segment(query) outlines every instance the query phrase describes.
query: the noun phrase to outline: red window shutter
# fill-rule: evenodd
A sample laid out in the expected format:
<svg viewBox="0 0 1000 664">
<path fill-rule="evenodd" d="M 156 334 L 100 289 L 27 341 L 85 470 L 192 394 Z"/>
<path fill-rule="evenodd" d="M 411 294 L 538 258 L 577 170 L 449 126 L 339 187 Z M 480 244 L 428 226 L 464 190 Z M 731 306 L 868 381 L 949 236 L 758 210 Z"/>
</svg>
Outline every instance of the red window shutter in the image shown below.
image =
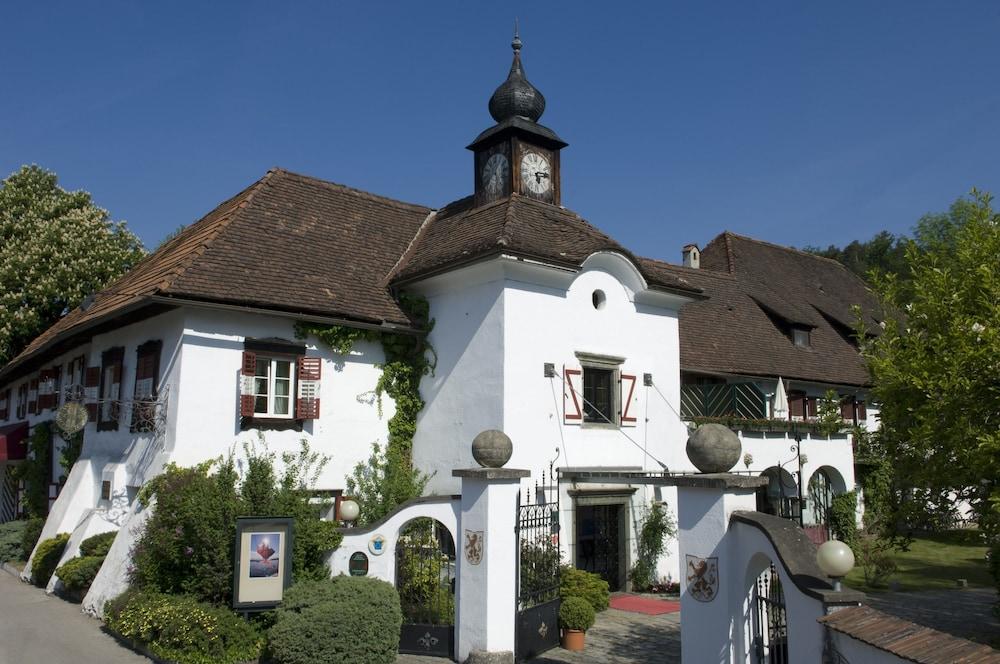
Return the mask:
<svg viewBox="0 0 1000 664">
<path fill-rule="evenodd" d="M 637 407 L 633 401 L 636 381 L 636 375 L 624 374 L 623 372 L 620 376 L 620 398 L 621 410 L 620 425 L 623 427 L 633 427 L 637 425 L 636 409 Z"/>
<path fill-rule="evenodd" d="M 39 412 L 51 407 L 50 400 L 50 396 L 52 392 L 52 383 L 53 377 L 51 369 L 42 369 L 39 374 L 37 401 L 37 407 Z"/>
<path fill-rule="evenodd" d="M 11 392 L 9 388 L 0 394 L 0 419 L 6 420 L 9 416 Z"/>
<path fill-rule="evenodd" d="M 86 367 L 84 378 L 84 396 L 85 406 L 89 417 L 89 421 L 96 422 L 98 415 L 98 406 L 101 371 L 100 367 Z"/>
<path fill-rule="evenodd" d="M 581 368 L 568 368 L 564 365 L 563 369 L 564 423 L 576 425 L 582 424 L 583 418 L 582 404 L 583 372 Z"/>
<path fill-rule="evenodd" d="M 297 371 L 297 395 L 295 407 L 295 415 L 297 419 L 318 419 L 320 415 L 320 391 L 322 364 L 322 357 L 298 357 L 296 361 Z"/>
<path fill-rule="evenodd" d="M 33 379 L 29 382 L 28 393 L 28 402 L 27 409 L 29 414 L 38 414 L 38 379 Z"/>
<path fill-rule="evenodd" d="M 805 417 L 805 397 L 803 393 L 799 392 L 788 392 L 789 411 L 790 417 Z"/>
<path fill-rule="evenodd" d="M 256 353 L 249 351 L 243 351 L 242 362 L 240 389 L 240 414 L 244 417 L 253 417 L 254 413 L 254 378 L 256 371 Z"/>
<path fill-rule="evenodd" d="M 841 414 L 841 418 L 845 420 L 852 421 L 854 420 L 855 412 L 855 407 L 853 397 L 846 397 L 841 400 L 840 408 Z"/>
<path fill-rule="evenodd" d="M 867 420 L 867 414 L 866 403 L 863 401 L 857 401 L 856 404 L 857 418 L 859 421 L 863 421 Z"/>
</svg>

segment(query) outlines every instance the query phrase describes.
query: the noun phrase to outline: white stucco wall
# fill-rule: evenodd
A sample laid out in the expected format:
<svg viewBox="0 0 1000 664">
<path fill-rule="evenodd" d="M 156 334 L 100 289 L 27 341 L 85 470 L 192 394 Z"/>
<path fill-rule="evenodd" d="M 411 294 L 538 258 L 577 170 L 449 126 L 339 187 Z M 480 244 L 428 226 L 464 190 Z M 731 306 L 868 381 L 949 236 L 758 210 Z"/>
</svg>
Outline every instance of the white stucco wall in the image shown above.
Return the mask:
<svg viewBox="0 0 1000 664">
<path fill-rule="evenodd" d="M 867 664 L 900 664 L 912 662 L 913 660 L 901 658 L 889 652 L 878 649 L 864 642 L 843 634 L 831 631 L 831 640 L 836 653 L 845 661 L 852 663 L 857 662 Z"/>
</svg>

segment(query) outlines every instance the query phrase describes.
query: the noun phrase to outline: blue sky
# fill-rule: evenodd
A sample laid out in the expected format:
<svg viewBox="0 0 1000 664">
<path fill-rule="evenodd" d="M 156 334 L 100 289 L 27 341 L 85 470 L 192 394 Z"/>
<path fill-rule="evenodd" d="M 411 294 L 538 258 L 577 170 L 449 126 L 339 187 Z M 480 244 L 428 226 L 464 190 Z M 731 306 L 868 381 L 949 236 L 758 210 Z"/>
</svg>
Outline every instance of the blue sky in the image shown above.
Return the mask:
<svg viewBox="0 0 1000 664">
<path fill-rule="evenodd" d="M 542 121 L 571 144 L 563 152 L 563 202 L 640 254 L 677 262 L 682 244 L 707 241 L 724 229 L 794 246 L 865 240 L 881 229 L 906 233 L 920 214 L 943 209 L 973 186 L 1000 193 L 1000 38 L 1000 2 L 746 2 L 564 3 L 511 1 L 504 3 L 460 2 L 83 2 L 7 3 L 0 21 L 0 171 L 4 175 L 29 162 L 57 171 L 64 187 L 85 189 L 152 247 L 177 226 L 192 222 L 276 165 L 403 200 L 437 206 L 472 192 L 472 155 L 463 147 L 491 123 L 486 102 L 509 68 L 512 19 L 520 17 L 526 73 L 549 101 Z"/>
</svg>

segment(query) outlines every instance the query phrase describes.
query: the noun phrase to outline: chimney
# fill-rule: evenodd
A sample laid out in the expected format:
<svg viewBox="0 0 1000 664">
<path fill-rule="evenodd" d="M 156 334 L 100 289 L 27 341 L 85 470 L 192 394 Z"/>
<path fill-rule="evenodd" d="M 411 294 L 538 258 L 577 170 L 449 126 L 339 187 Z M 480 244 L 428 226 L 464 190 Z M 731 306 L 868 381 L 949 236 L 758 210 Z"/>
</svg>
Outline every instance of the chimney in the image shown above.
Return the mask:
<svg viewBox="0 0 1000 664">
<path fill-rule="evenodd" d="M 682 266 L 694 269 L 698 269 L 700 265 L 700 252 L 698 246 L 695 244 L 686 244 L 682 250 Z"/>
</svg>

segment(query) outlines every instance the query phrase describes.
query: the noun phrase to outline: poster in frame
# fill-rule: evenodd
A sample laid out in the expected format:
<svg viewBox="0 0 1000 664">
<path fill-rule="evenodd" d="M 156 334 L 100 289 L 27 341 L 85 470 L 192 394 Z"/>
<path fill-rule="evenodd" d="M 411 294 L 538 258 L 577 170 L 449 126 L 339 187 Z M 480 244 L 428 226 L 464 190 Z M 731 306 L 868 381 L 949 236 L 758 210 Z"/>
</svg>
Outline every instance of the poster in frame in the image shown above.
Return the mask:
<svg viewBox="0 0 1000 664">
<path fill-rule="evenodd" d="M 284 590 L 291 586 L 292 578 L 292 554 L 294 542 L 294 520 L 290 517 L 239 517 L 236 521 L 236 533 L 234 546 L 233 609 L 246 611 L 267 610 L 275 607 L 281 602 Z"/>
</svg>

